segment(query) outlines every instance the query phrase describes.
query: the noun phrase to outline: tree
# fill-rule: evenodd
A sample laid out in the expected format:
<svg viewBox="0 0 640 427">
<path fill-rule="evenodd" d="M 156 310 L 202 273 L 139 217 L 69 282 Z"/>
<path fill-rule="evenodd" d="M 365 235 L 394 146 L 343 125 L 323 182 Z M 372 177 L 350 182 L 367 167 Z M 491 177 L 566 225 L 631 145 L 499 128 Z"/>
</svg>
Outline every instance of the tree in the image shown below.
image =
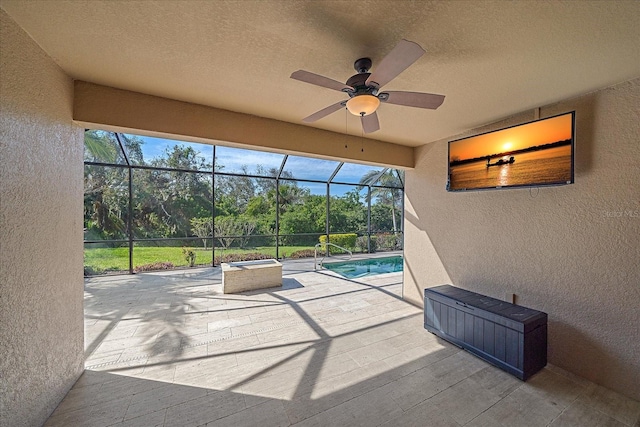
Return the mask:
<svg viewBox="0 0 640 427">
<path fill-rule="evenodd" d="M 143 156 L 143 139 L 135 136 L 104 131 L 89 130 L 85 134 L 85 173 L 85 227 L 87 240 L 107 240 L 126 239 L 131 232 L 135 238 L 199 237 L 207 248 L 209 238 L 216 237 L 224 247 L 247 246 L 252 236 L 277 234 L 304 234 L 295 238 L 284 238 L 291 243 L 317 239 L 317 235 L 326 233 L 327 199 L 323 194 L 311 194 L 311 189 L 295 180 L 290 172 L 261 166 L 242 166 L 240 175 L 233 176 L 223 174 L 224 166 L 219 164 L 212 165 L 198 150 L 187 144 L 177 143 L 167 148 L 158 156 L 146 161 Z M 364 176 L 357 187 L 342 196 L 332 196 L 329 201 L 329 221 L 332 233 L 365 231 L 367 208 L 361 190 L 366 187 L 372 200 L 372 229 L 398 231 L 402 186 L 401 179 L 395 170 L 371 171 Z M 132 206 L 129 205 L 129 185 L 132 189 Z M 280 229 L 276 230 L 276 215 L 280 217 L 279 225 Z M 137 165 L 151 168 L 128 167 Z M 215 177 L 210 171 L 215 166 Z"/>
<path fill-rule="evenodd" d="M 85 149 L 84 154 L 85 161 L 108 163 L 115 164 L 117 162 L 120 149 L 115 138 L 111 139 L 109 132 L 105 132 L 92 130 L 85 132 L 84 139 L 84 145 Z"/>
<path fill-rule="evenodd" d="M 280 214 L 280 234 L 318 233 L 320 234 L 325 232 L 326 200 L 324 196 L 308 194 L 300 200 L 300 202 L 293 205 L 287 205 L 285 210 Z"/>
<path fill-rule="evenodd" d="M 331 197 L 330 202 L 330 216 L 329 220 L 330 226 L 332 232 L 348 233 L 366 230 L 366 214 L 367 208 L 360 200 L 360 193 L 357 187 L 340 197 Z"/>
<path fill-rule="evenodd" d="M 219 217 L 215 219 L 214 226 L 214 233 L 220 244 L 224 249 L 229 249 L 233 243 L 236 239 L 236 226 L 235 221 L 233 217 L 228 216 L 226 217 Z"/>
<path fill-rule="evenodd" d="M 190 221 L 192 230 L 198 237 L 202 238 L 203 243 L 205 251 L 207 248 L 207 238 L 212 236 L 213 226 L 213 222 L 212 217 L 203 217 L 199 218 L 192 218 Z"/>
<path fill-rule="evenodd" d="M 245 210 L 248 203 L 256 194 L 256 186 L 255 179 L 244 175 L 232 176 L 220 175 L 216 176 L 215 187 L 216 197 L 224 197 L 231 201 L 234 207 L 236 207 L 238 212 L 242 212 Z M 241 167 L 242 173 L 247 174 L 249 173 L 246 165 Z"/>
<path fill-rule="evenodd" d="M 225 217 L 220 217 L 215 219 L 214 226 L 215 235 L 220 243 L 225 249 L 229 249 L 237 239 L 241 243 L 238 245 L 242 248 L 246 246 L 256 225 L 254 221 L 227 216 Z"/>
<path fill-rule="evenodd" d="M 299 187 L 296 181 L 281 181 L 279 187 L 279 200 L 281 211 L 286 211 L 293 206 L 303 203 L 310 194 L 309 188 Z"/>
<path fill-rule="evenodd" d="M 133 135 L 127 135 L 120 132 L 118 135 L 126 151 L 127 158 L 131 164 L 144 164 L 144 160 L 142 150 L 142 146 L 144 143 L 144 141 L 138 137 Z"/>
<path fill-rule="evenodd" d="M 399 197 L 402 193 L 402 182 L 398 175 L 399 172 L 392 169 L 386 169 L 381 173 L 375 170 L 370 171 L 361 178 L 359 188 L 363 188 L 368 185 L 371 188 L 370 195 L 367 196 L 366 201 L 369 202 L 369 197 L 376 198 L 378 202 L 389 207 L 391 212 L 392 225 L 394 233 L 398 231 L 396 216 L 396 212 L 398 208 L 396 204 Z M 379 185 L 385 187 L 374 187 L 374 185 Z"/>
<path fill-rule="evenodd" d="M 133 175 L 134 199 L 134 217 L 136 234 L 140 237 L 187 237 L 195 234 L 191 228 L 191 218 L 212 217 L 212 177 L 210 173 L 189 172 L 161 170 L 135 170 Z M 176 145 L 165 150 L 164 155 L 153 159 L 152 166 L 167 168 L 178 168 L 188 170 L 211 167 L 199 153 L 190 147 L 182 145 Z"/>
<path fill-rule="evenodd" d="M 247 205 L 246 211 L 241 215 L 245 218 L 254 221 L 256 224 L 256 234 L 275 234 L 275 222 L 276 216 L 275 207 L 274 192 L 263 194 L 259 194 L 252 198 Z"/>
<path fill-rule="evenodd" d="M 241 218 L 238 221 L 238 226 L 240 245 L 241 248 L 245 248 L 248 244 L 250 240 L 252 234 L 256 227 L 256 222 L 251 220 Z"/>
<path fill-rule="evenodd" d="M 123 139 L 119 133 L 122 149 L 115 133 L 95 130 L 85 131 L 84 147 L 84 161 L 89 162 L 100 163 L 105 165 L 86 165 L 84 172 L 84 218 L 85 238 L 89 240 L 109 240 L 127 238 L 127 225 L 129 221 L 128 174 L 126 169 L 117 165 L 126 165 L 125 154 L 122 150 L 135 153 L 141 152 L 142 140 L 136 137 Z"/>
<path fill-rule="evenodd" d="M 212 166 L 200 153 L 190 146 L 177 144 L 172 147 L 166 148 L 163 156 L 156 158 L 151 162 L 152 166 L 164 167 L 174 169 L 201 170 L 210 170 Z"/>
</svg>

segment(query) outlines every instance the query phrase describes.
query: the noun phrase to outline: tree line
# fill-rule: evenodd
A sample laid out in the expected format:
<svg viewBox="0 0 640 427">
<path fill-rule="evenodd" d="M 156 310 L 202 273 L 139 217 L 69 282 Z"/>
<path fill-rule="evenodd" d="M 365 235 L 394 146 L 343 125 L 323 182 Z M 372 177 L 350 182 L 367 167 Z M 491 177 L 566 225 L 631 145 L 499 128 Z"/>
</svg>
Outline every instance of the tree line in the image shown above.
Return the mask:
<svg viewBox="0 0 640 427">
<path fill-rule="evenodd" d="M 319 235 L 326 233 L 327 195 L 312 194 L 311 189 L 285 171 L 276 185 L 276 169 L 266 169 L 260 165 L 245 165 L 241 171 L 246 175 L 225 175 L 224 165 L 215 164 L 215 173 L 194 171 L 211 171 L 214 167 L 205 157 L 191 146 L 178 143 L 165 149 L 163 153 L 151 159 L 144 159 L 142 147 L 145 141 L 135 136 L 119 134 L 120 142 L 112 132 L 90 130 L 85 132 L 85 179 L 84 212 L 85 241 L 128 239 L 128 224 L 135 239 L 200 237 L 205 248 L 216 236 L 216 244 L 225 247 L 247 247 L 258 236 L 271 236 L 258 239 L 262 242 L 274 241 L 272 235 L 281 234 L 281 244 L 317 244 Z M 382 174 L 373 169 L 342 195 L 331 195 L 329 199 L 329 216 L 330 232 L 340 233 L 349 232 L 362 234 L 367 232 L 367 206 L 371 197 L 371 231 L 397 232 L 400 225 L 402 188 L 371 187 L 370 194 L 368 189 L 375 179 L 381 186 L 399 186 L 399 179 L 391 169 Z M 139 167 L 129 168 L 126 161 Z M 276 231 L 276 210 L 279 215 Z"/>
</svg>

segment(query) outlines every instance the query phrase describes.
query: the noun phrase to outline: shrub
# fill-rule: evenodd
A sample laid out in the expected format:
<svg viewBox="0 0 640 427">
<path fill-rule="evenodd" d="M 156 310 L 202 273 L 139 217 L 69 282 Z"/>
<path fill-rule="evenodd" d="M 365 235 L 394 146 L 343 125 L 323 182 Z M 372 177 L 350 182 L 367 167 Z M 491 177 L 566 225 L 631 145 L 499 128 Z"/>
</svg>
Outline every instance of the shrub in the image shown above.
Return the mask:
<svg viewBox="0 0 640 427">
<path fill-rule="evenodd" d="M 331 234 L 329 238 L 329 242 L 339 246 L 350 250 L 355 249 L 357 236 L 355 233 L 349 233 L 347 234 Z M 330 246 L 330 253 L 343 253 L 343 251 L 335 247 Z M 327 243 L 327 235 L 322 235 L 319 239 L 320 243 Z"/>
<path fill-rule="evenodd" d="M 356 249 L 364 253 L 375 253 L 376 251 L 376 236 L 371 236 L 371 240 L 370 251 L 369 249 L 367 236 L 361 236 L 357 238 L 356 243 Z"/>
<path fill-rule="evenodd" d="M 305 258 L 314 257 L 315 253 L 316 252 L 312 249 L 306 249 L 302 250 L 299 250 L 292 253 L 291 252 L 290 258 L 295 259 Z"/>
<path fill-rule="evenodd" d="M 84 265 L 84 277 L 86 277 L 103 274 L 105 272 L 101 269 L 93 266 L 88 265 Z"/>
<path fill-rule="evenodd" d="M 189 248 L 183 247 L 182 252 L 184 256 L 186 261 L 188 262 L 190 267 L 194 267 L 195 263 L 196 255 L 195 251 Z"/>
<path fill-rule="evenodd" d="M 220 265 L 221 263 L 225 263 L 245 261 L 255 260 L 270 259 L 273 257 L 267 254 L 259 253 L 230 253 L 214 257 L 214 265 Z"/>
<path fill-rule="evenodd" d="M 169 262 L 157 262 L 153 263 L 141 265 L 134 268 L 134 272 L 136 273 L 148 271 L 167 270 L 174 269 L 173 263 Z"/>
<path fill-rule="evenodd" d="M 381 233 L 377 235 L 377 247 L 384 250 L 394 250 L 401 249 L 400 239 L 398 235 L 391 233 Z"/>
</svg>

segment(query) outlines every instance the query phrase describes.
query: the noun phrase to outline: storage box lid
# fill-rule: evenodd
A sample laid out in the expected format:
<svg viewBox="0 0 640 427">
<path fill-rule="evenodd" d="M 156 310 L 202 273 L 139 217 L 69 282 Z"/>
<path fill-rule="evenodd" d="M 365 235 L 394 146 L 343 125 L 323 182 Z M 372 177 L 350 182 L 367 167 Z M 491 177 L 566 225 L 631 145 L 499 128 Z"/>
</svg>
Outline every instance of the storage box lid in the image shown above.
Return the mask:
<svg viewBox="0 0 640 427">
<path fill-rule="evenodd" d="M 460 302 L 471 307 L 477 308 L 493 314 L 501 316 L 519 323 L 528 324 L 542 320 L 546 323 L 547 314 L 543 312 L 503 301 L 467 290 L 448 285 L 442 285 L 435 287 L 425 289 L 425 298 L 430 293 L 438 294 Z"/>
</svg>

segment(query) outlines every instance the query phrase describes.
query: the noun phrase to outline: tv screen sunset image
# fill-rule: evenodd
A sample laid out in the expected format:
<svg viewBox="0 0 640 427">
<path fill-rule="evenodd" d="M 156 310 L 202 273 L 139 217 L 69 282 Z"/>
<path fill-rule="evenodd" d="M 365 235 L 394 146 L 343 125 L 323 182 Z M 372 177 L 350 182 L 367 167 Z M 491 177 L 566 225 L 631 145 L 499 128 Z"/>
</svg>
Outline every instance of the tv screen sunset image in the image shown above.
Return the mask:
<svg viewBox="0 0 640 427">
<path fill-rule="evenodd" d="M 507 187 L 567 184 L 573 182 L 572 142 L 573 134 L 573 112 L 562 115 L 455 141 L 449 142 L 449 191 Z"/>
</svg>

